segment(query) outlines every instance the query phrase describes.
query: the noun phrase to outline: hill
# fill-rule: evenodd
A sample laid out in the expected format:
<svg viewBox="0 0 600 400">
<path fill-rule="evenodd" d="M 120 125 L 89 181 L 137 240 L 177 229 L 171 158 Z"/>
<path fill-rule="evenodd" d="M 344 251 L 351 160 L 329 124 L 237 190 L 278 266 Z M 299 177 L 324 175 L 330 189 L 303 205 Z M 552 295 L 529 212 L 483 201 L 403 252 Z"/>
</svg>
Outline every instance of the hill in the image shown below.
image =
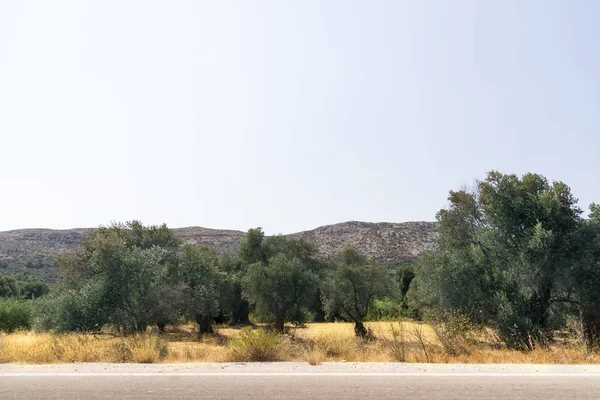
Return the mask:
<svg viewBox="0 0 600 400">
<path fill-rule="evenodd" d="M 437 224 L 433 222 L 373 223 L 351 221 L 317 228 L 313 230 L 288 235 L 294 237 L 302 236 L 315 245 L 318 255 L 324 258 L 332 258 L 338 256 L 345 247 L 352 246 L 366 256 L 388 262 L 408 262 L 416 260 L 422 251 L 434 248 L 437 235 Z M 80 242 L 94 230 L 92 228 L 66 230 L 30 229 L 0 232 L 0 274 L 24 275 L 36 277 L 48 282 L 56 281 L 57 276 L 53 266 L 57 256 L 77 250 Z M 186 243 L 203 245 L 222 253 L 237 254 L 241 241 L 245 235 L 243 231 L 211 229 L 199 227 L 173 228 L 176 235 Z"/>
</svg>

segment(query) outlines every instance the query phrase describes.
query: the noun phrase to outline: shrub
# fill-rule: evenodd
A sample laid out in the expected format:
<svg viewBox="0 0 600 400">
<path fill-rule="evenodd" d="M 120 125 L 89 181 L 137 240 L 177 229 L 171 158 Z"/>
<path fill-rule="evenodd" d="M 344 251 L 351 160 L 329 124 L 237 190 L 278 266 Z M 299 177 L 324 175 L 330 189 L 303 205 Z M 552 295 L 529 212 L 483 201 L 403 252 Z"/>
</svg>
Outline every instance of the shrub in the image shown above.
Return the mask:
<svg viewBox="0 0 600 400">
<path fill-rule="evenodd" d="M 241 330 L 239 334 L 232 338 L 231 345 L 233 353 L 233 358 L 237 361 L 277 361 L 280 357 L 280 342 L 278 334 L 261 329 L 254 331 L 251 327 L 247 327 Z"/>
<path fill-rule="evenodd" d="M 35 319 L 35 329 L 41 331 L 52 330 L 58 332 L 69 332 L 73 331 L 86 332 L 99 331 L 106 320 L 106 313 L 104 313 L 100 305 L 103 288 L 101 282 L 94 282 L 84 286 L 77 290 L 73 289 L 65 290 L 61 292 L 53 293 L 37 301 L 34 309 Z"/>
<path fill-rule="evenodd" d="M 370 308 L 366 319 L 370 321 L 392 321 L 397 320 L 401 316 L 402 312 L 402 305 L 395 301 L 390 299 L 385 299 L 381 300 L 375 299 L 373 305 L 374 306 Z"/>
<path fill-rule="evenodd" d="M 473 340 L 472 339 L 475 327 L 469 318 L 457 312 L 449 311 L 437 314 L 431 319 L 430 324 L 436 335 L 445 353 L 450 356 L 458 356 L 462 354 L 470 354 L 470 348 Z"/>
<path fill-rule="evenodd" d="M 316 366 L 317 365 L 321 365 L 322 362 L 326 360 L 326 355 L 321 351 L 317 349 L 308 347 L 310 348 L 305 348 L 303 354 L 303 359 L 310 365 Z"/>
<path fill-rule="evenodd" d="M 0 301 L 0 331 L 11 333 L 20 329 L 30 329 L 32 321 L 31 312 L 31 302 L 27 301 L 20 301 L 10 299 L 12 300 L 4 300 Z"/>
</svg>

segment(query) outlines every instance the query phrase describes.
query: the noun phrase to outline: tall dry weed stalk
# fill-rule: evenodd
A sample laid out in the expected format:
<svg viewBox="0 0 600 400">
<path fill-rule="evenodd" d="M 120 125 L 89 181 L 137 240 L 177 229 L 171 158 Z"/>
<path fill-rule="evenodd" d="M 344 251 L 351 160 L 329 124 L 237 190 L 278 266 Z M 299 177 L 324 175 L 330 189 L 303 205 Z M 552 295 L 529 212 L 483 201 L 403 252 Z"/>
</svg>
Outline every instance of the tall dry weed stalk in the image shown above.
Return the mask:
<svg viewBox="0 0 600 400">
<path fill-rule="evenodd" d="M 474 343 L 473 338 L 475 328 L 470 319 L 462 315 L 456 313 L 452 313 L 445 316 L 444 320 L 434 320 L 430 321 L 430 325 L 436 336 L 438 341 L 446 355 L 452 357 L 456 357 L 463 354 L 470 354 L 472 348 Z"/>
<path fill-rule="evenodd" d="M 367 358 L 367 349 L 371 343 L 377 340 L 377 339 L 372 328 L 368 327 L 365 335 L 358 338 L 357 339 L 357 344 L 359 348 L 363 362 L 365 362 Z"/>
<path fill-rule="evenodd" d="M 428 363 L 430 362 L 430 358 L 428 350 L 429 344 L 426 339 L 426 335 L 422 324 L 413 324 L 412 335 L 422 351 L 426 362 Z"/>
<path fill-rule="evenodd" d="M 447 332 L 448 326 L 439 327 L 406 321 L 396 323 L 371 323 L 370 327 L 377 329 L 377 339 L 362 340 L 354 336 L 351 324 L 319 324 L 298 329 L 293 337 L 248 329 L 243 334 L 237 329 L 225 328 L 216 336 L 207 336 L 200 342 L 192 331 L 172 332 L 160 336 L 145 334 L 123 337 L 110 334 L 59 334 L 24 332 L 9 334 L 0 334 L 0 362 L 37 363 L 108 362 L 126 362 L 143 363 L 200 361 L 204 362 L 249 361 L 253 360 L 304 361 L 314 365 L 327 361 L 381 361 L 455 363 L 546 363 L 562 364 L 577 363 L 587 364 L 600 363 L 600 354 L 588 351 L 577 339 L 579 332 L 577 327 L 573 327 L 571 332 L 565 332 L 564 340 L 555 341 L 548 349 L 538 348 L 532 351 L 511 350 L 495 339 L 492 329 L 475 330 L 465 338 Z"/>
<path fill-rule="evenodd" d="M 407 355 L 406 330 L 401 319 L 397 324 L 389 323 L 389 330 L 392 338 L 388 342 L 387 349 L 389 353 L 391 358 L 395 361 L 400 362 L 405 362 L 407 359 Z"/>
</svg>

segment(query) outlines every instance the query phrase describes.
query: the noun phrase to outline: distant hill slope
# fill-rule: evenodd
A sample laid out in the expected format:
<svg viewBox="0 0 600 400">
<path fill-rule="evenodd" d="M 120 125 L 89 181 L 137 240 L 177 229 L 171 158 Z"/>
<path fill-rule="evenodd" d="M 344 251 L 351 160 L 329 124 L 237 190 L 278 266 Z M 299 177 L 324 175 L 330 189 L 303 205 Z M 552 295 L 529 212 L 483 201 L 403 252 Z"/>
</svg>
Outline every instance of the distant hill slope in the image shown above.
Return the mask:
<svg viewBox="0 0 600 400">
<path fill-rule="evenodd" d="M 288 235 L 294 237 L 302 236 L 315 245 L 318 255 L 324 258 L 337 257 L 345 247 L 352 246 L 366 256 L 384 261 L 399 261 L 403 262 L 416 260 L 422 251 L 434 248 L 437 235 L 437 224 L 433 222 L 373 223 L 351 221 L 317 228 L 313 230 Z M 80 243 L 93 230 L 92 228 L 63 230 L 29 229 L 0 232 L 0 274 L 29 275 L 51 282 L 57 280 L 56 272 L 53 266 L 57 256 L 77 250 Z M 199 227 L 173 228 L 176 235 L 186 243 L 192 243 L 206 246 L 220 253 L 237 254 L 241 241 L 246 233 L 240 231 L 211 229 Z"/>
<path fill-rule="evenodd" d="M 430 250 L 434 249 L 437 237 L 437 222 L 374 223 L 351 221 L 332 225 L 323 226 L 310 231 L 294 234 L 290 236 L 302 236 L 308 241 L 314 244 L 319 255 L 326 258 L 334 257 L 341 254 L 345 247 L 355 247 L 362 255 L 384 261 L 415 261 L 424 250 Z"/>
</svg>

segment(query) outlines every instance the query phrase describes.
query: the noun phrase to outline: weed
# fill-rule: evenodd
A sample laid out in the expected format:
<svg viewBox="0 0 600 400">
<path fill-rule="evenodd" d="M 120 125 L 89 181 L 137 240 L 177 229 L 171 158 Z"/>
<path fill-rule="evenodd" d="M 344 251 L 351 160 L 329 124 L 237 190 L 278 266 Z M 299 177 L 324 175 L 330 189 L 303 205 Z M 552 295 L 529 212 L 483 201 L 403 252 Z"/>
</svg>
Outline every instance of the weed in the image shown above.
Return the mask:
<svg viewBox="0 0 600 400">
<path fill-rule="evenodd" d="M 320 335 L 313 339 L 314 347 L 315 350 L 323 354 L 327 357 L 343 360 L 349 360 L 354 359 L 354 355 L 356 354 L 356 338 L 345 336 L 331 333 L 333 334 L 326 334 Z"/>
<path fill-rule="evenodd" d="M 305 361 L 309 364 L 314 366 L 319 365 L 324 361 L 325 361 L 327 357 L 326 356 L 322 351 L 313 347 L 311 348 L 305 348 L 304 351 L 303 357 Z"/>
<path fill-rule="evenodd" d="M 440 344 L 444 352 L 447 356 L 455 357 L 464 354 L 470 354 L 473 343 L 472 338 L 475 328 L 470 319 L 463 315 L 456 313 L 447 313 L 442 318 L 431 320 L 430 325 L 435 333 Z"/>
<path fill-rule="evenodd" d="M 114 362 L 154 363 L 159 362 L 168 355 L 168 344 L 162 339 L 157 336 L 151 335 L 139 335 L 137 336 L 123 338 L 110 346 L 110 351 Z"/>
<path fill-rule="evenodd" d="M 406 334 L 404 324 L 400 320 L 398 324 L 390 323 L 389 326 L 389 330 L 391 334 L 391 339 L 387 340 L 386 343 L 387 344 L 386 348 L 389 354 L 394 361 L 401 362 L 405 362 L 407 358 L 407 351 Z"/>
<path fill-rule="evenodd" d="M 429 344 L 425 337 L 425 332 L 422 324 L 414 324 L 412 334 L 416 340 L 425 357 L 425 360 L 428 364 L 430 361 L 430 359 L 428 350 Z"/>
<path fill-rule="evenodd" d="M 250 327 L 242 329 L 231 341 L 232 355 L 233 360 L 238 361 L 275 361 L 280 359 L 280 339 L 278 334 L 261 329 L 255 331 Z"/>
<path fill-rule="evenodd" d="M 181 326 L 157 337 L 147 333 L 124 337 L 104 333 L 92 334 L 73 333 L 63 334 L 39 333 L 20 331 L 10 334 L 0 334 L 0 363 L 12 362 L 27 363 L 116 362 L 154 363 L 159 362 L 183 362 L 266 361 L 300 361 L 315 365 L 328 361 L 390 361 L 451 363 L 516 363 L 591 364 L 600 363 L 600 354 L 589 351 L 574 338 L 570 337 L 554 343 L 547 349 L 541 348 L 526 352 L 509 349 L 495 338 L 491 329 L 476 330 L 469 334 L 469 339 L 462 342 L 466 348 L 451 355 L 445 348 L 440 337 L 430 325 L 404 321 L 400 323 L 370 323 L 369 327 L 375 329 L 378 337 L 364 342 L 354 336 L 352 323 L 322 323 L 308 324 L 306 328 L 298 328 L 293 337 L 247 328 L 243 330 L 222 326 L 218 335 L 207 335 L 199 342 L 191 324 Z"/>
</svg>

